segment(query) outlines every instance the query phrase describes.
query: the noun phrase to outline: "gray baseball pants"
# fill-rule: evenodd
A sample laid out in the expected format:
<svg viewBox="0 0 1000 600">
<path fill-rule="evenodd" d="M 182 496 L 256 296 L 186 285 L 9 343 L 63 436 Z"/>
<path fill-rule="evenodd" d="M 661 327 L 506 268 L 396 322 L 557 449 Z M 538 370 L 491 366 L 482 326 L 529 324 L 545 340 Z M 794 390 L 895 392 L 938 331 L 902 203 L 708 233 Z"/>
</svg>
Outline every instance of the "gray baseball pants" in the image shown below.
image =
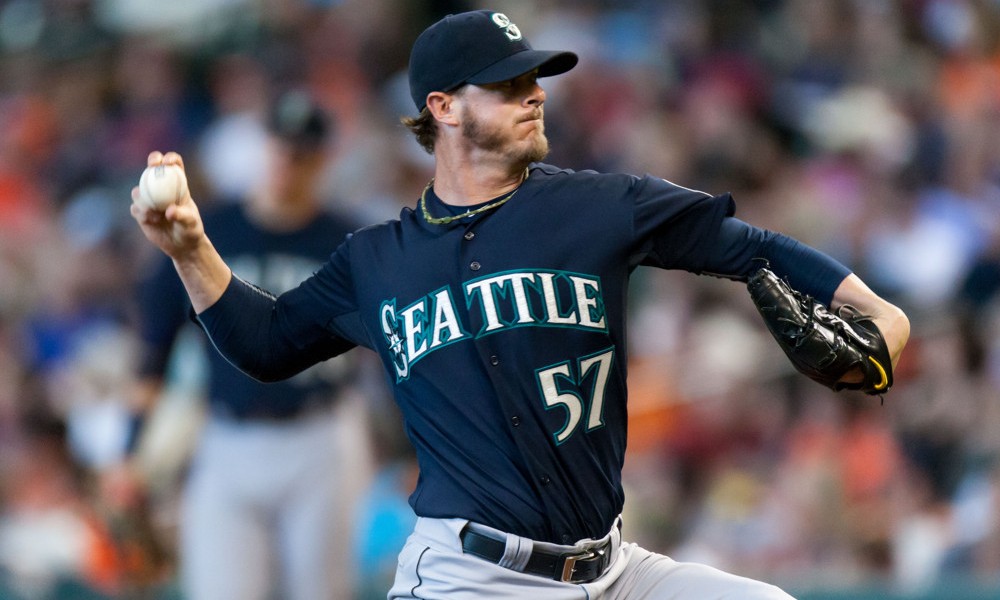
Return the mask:
<svg viewBox="0 0 1000 600">
<path fill-rule="evenodd" d="M 462 600 L 496 599 L 593 600 L 786 600 L 793 598 L 775 586 L 724 572 L 706 565 L 676 562 L 668 557 L 647 551 L 633 543 L 622 542 L 617 526 L 602 540 L 584 540 L 573 546 L 543 545 L 550 550 L 578 552 L 611 540 L 613 561 L 603 576 L 590 583 L 582 584 L 565 583 L 517 571 L 463 552 L 459 534 L 468 521 L 460 519 L 437 519 L 419 518 L 414 530 L 400 554 L 395 582 L 387 599 Z M 512 539 L 507 547 L 531 548 L 522 537 L 521 544 Z M 522 557 L 510 556 L 511 563 L 518 563 Z"/>
</svg>

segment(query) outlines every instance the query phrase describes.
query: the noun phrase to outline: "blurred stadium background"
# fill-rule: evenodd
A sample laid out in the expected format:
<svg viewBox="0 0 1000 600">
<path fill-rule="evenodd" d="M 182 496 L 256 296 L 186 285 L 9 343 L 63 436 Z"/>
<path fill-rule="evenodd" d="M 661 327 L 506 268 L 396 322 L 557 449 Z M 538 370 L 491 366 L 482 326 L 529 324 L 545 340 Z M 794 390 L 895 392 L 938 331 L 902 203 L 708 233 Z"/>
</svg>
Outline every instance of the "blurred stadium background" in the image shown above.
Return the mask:
<svg viewBox="0 0 1000 600">
<path fill-rule="evenodd" d="M 780 584 L 799 598 L 983 599 L 1000 597 L 1000 4 L 997 0 L 499 0 L 489 3 L 449 0 L 0 0 L 0 598 L 181 598 L 174 569 L 177 492 L 199 422 L 200 360 L 182 347 L 174 357 L 170 383 L 140 457 L 152 484 L 139 510 L 101 485 L 100 472 L 119 457 L 135 351 L 133 288 L 152 252 L 128 214 L 129 196 L 151 149 L 182 151 L 196 200 L 242 193 L 260 171 L 261 119 L 269 96 L 286 87 L 307 87 L 340 123 L 326 178 L 331 208 L 373 223 L 415 203 L 432 165 L 397 120 L 412 111 L 404 77 L 410 43 L 423 28 L 446 13 L 485 7 L 506 12 L 537 48 L 572 48 L 582 64 L 566 76 L 545 81 L 551 162 L 568 168 L 648 172 L 710 193 L 733 191 L 742 219 L 797 237 L 839 258 L 912 316 L 913 336 L 886 401 L 831 392 L 794 373 L 760 325 L 740 284 L 682 274 L 639 272 L 632 286 L 630 455 L 626 467 L 628 537 L 681 560 L 697 560 Z M 372 372 L 361 387 L 376 467 L 357 479 L 366 483 L 353 546 L 360 576 L 354 598 L 383 598 L 411 519 L 406 504 L 413 464 L 379 375 Z"/>
</svg>

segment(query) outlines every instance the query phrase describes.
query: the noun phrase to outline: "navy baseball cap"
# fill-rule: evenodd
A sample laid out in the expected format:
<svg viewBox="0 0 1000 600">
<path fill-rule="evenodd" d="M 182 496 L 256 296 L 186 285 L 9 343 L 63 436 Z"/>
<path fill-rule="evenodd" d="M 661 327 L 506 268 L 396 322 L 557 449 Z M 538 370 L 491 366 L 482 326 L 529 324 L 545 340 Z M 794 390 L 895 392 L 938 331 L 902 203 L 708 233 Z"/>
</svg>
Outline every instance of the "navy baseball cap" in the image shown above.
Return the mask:
<svg viewBox="0 0 1000 600">
<path fill-rule="evenodd" d="M 533 50 L 517 26 L 503 13 L 482 10 L 449 15 L 429 27 L 417 38 L 412 49 L 409 64 L 409 79 L 411 95 L 418 110 L 425 108 L 427 94 L 436 91 L 449 92 L 467 83 L 479 85 L 507 81 L 538 68 L 539 77 L 557 75 L 568 71 L 576 65 L 578 58 L 574 52 Z"/>
</svg>

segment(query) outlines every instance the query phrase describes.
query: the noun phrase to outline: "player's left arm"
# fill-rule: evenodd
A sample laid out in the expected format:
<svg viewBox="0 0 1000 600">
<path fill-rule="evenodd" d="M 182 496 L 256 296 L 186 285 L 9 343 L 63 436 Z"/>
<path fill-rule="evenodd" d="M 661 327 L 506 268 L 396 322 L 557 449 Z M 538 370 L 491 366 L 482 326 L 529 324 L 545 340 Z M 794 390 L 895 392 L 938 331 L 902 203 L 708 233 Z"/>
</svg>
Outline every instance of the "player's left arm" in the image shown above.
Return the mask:
<svg viewBox="0 0 1000 600">
<path fill-rule="evenodd" d="M 910 327 L 908 319 L 903 311 L 875 293 L 853 272 L 834 258 L 788 236 L 753 226 L 733 217 L 727 217 L 722 220 L 717 237 L 701 271 L 745 281 L 751 273 L 766 265 L 794 289 L 811 296 L 834 310 L 844 305 L 851 305 L 863 314 L 871 317 L 886 341 L 894 368 L 909 338 Z"/>
</svg>

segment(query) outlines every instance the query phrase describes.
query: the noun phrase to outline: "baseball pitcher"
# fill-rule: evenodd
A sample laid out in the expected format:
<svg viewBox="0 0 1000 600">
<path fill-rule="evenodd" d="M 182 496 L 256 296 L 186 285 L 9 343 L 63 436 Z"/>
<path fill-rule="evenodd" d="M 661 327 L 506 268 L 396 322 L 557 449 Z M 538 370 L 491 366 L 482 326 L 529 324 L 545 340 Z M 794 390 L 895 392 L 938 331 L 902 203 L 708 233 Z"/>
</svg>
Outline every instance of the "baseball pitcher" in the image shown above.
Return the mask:
<svg viewBox="0 0 1000 600">
<path fill-rule="evenodd" d="M 910 332 L 907 318 L 838 262 L 786 236 L 757 228 L 735 218 L 733 198 L 695 191 L 656 177 L 567 170 L 541 162 L 549 150 L 544 128 L 545 93 L 539 79 L 570 71 L 579 59 L 571 52 L 533 50 L 516 24 L 500 12 L 476 11 L 448 16 L 425 30 L 413 47 L 409 67 L 410 90 L 418 115 L 403 120 L 435 159 L 435 175 L 413 207 L 402 210 L 399 219 L 357 231 L 335 251 L 322 269 L 295 289 L 277 297 L 232 275 L 206 235 L 191 195 L 163 212 L 133 206 L 132 213 L 148 237 L 173 259 L 204 329 L 227 359 L 261 380 L 279 380 L 358 345 L 376 350 L 385 366 L 418 458 L 421 476 L 409 500 L 419 520 L 402 553 L 390 598 L 478 599 L 483 598 L 611 599 L 712 598 L 773 599 L 790 597 L 779 588 L 702 565 L 678 562 L 630 543 L 620 516 L 624 501 L 621 475 L 626 447 L 626 310 L 629 276 L 638 267 L 677 269 L 747 281 L 764 266 L 792 289 L 834 310 L 847 304 L 866 317 L 885 372 L 897 361 Z M 872 371 L 851 366 L 836 380 L 860 386 Z M 149 164 L 182 164 L 178 154 L 153 152 Z"/>
</svg>

